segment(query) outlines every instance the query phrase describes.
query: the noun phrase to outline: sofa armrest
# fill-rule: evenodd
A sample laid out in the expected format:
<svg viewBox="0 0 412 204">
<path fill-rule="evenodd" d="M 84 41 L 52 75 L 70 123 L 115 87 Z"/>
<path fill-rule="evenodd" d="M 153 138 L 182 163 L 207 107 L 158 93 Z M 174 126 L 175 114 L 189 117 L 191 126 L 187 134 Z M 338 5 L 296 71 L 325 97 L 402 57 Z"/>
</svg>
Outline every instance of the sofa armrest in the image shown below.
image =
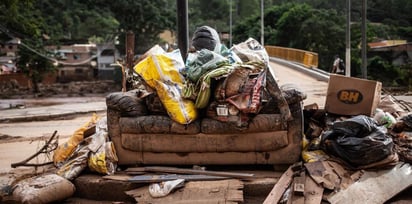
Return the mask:
<svg viewBox="0 0 412 204">
<path fill-rule="evenodd" d="M 287 122 L 288 136 L 289 145 L 290 144 L 297 144 L 301 149 L 302 143 L 301 145 L 302 140 L 303 130 L 303 103 L 301 102 L 296 102 L 298 103 L 289 104 L 289 107 L 293 118 L 294 119 Z"/>
<path fill-rule="evenodd" d="M 120 126 L 119 122 L 121 115 L 120 111 L 107 107 L 107 121 L 108 133 L 110 138 L 119 137 L 121 136 L 121 133 Z"/>
<path fill-rule="evenodd" d="M 149 94 L 145 91 L 139 90 L 133 90 L 126 92 L 115 92 L 111 93 L 106 96 L 107 114 L 107 118 L 108 130 L 110 138 L 120 137 L 121 133 L 119 121 L 120 117 L 125 116 L 136 116 L 147 115 L 148 113 L 145 102 L 144 102 L 143 98 Z"/>
</svg>

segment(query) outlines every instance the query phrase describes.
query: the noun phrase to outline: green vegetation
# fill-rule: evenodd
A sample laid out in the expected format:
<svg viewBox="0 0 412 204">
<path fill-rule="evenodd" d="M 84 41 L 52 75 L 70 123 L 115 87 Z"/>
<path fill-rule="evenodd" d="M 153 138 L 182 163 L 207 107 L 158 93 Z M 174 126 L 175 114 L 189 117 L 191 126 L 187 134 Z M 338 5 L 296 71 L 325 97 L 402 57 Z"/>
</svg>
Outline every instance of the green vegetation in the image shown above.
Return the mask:
<svg viewBox="0 0 412 204">
<path fill-rule="evenodd" d="M 176 0 L 146 0 L 138 1 L 120 0 L 116 1 L 102 0 L 3 0 L 0 4 L 0 41 L 5 42 L 12 37 L 19 37 L 23 43 L 43 54 L 47 55 L 42 48 L 44 45 L 93 42 L 98 43 L 120 41 L 118 48 L 120 52 L 124 54 L 124 44 L 126 31 L 133 31 L 136 36 L 136 53 L 142 53 L 157 43 L 161 43 L 158 34 L 165 30 L 170 30 L 176 35 Z M 264 14 L 265 44 L 283 46 L 313 51 L 319 53 L 319 68 L 329 70 L 335 53 L 343 57 L 345 51 L 346 1 L 326 0 L 264 0 Z M 260 40 L 260 0 L 188 0 L 189 10 L 189 31 L 191 35 L 197 26 L 208 25 L 220 32 L 229 32 L 230 28 L 229 10 L 232 10 L 233 43 L 238 43 L 250 37 Z M 370 42 L 382 39 L 402 39 L 412 42 L 412 2 L 408 0 L 369 0 L 367 13 L 368 25 L 367 40 Z M 369 78 L 379 80 L 388 86 L 412 86 L 409 79 L 411 64 L 400 67 L 393 66 L 386 57 L 369 57 L 368 74 Z M 352 76 L 360 76 L 360 51 L 361 33 L 360 29 L 362 2 L 352 0 L 351 19 Z M 21 49 L 22 55 L 28 51 L 27 57 L 20 57 L 20 63 L 26 65 L 32 64 L 33 60 L 44 60 L 47 65 L 52 62 L 44 58 L 35 59 L 34 54 L 28 49 Z M 46 72 L 53 69 L 44 69 Z"/>
</svg>

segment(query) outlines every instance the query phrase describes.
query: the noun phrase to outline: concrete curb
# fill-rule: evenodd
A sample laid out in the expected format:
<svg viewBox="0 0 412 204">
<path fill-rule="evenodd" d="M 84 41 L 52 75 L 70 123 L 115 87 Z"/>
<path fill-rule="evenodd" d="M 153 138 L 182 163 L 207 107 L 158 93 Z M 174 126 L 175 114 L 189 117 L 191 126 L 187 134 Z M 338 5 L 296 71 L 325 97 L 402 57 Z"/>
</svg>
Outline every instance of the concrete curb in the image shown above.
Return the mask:
<svg viewBox="0 0 412 204">
<path fill-rule="evenodd" d="M 48 106 L 37 107 L 18 109 L 9 109 L 0 111 L 0 123 L 11 122 L 17 122 L 38 121 L 42 121 L 49 120 L 61 117 L 65 117 L 78 114 L 84 114 L 94 112 L 102 112 L 107 110 L 105 102 L 93 102 L 89 103 L 77 103 L 67 104 Z"/>
</svg>

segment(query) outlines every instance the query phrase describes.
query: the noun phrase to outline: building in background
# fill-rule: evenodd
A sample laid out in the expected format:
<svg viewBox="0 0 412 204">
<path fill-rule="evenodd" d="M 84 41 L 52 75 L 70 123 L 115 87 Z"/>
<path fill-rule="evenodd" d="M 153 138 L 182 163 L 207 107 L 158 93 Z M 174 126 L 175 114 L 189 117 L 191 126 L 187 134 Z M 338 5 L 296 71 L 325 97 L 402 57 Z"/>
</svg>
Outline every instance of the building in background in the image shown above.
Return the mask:
<svg viewBox="0 0 412 204">
<path fill-rule="evenodd" d="M 379 56 L 387 60 L 393 64 L 391 65 L 400 66 L 412 63 L 412 43 L 409 43 L 405 40 L 387 40 L 383 41 L 370 43 L 368 43 L 369 48 L 368 55 L 373 56 Z"/>
<path fill-rule="evenodd" d="M 0 42 L 0 74 L 12 74 L 17 72 L 18 70 L 15 64 L 16 60 L 17 53 L 18 47 L 20 43 L 20 39 L 19 38 L 15 38 L 13 39 L 3 43 Z"/>
</svg>

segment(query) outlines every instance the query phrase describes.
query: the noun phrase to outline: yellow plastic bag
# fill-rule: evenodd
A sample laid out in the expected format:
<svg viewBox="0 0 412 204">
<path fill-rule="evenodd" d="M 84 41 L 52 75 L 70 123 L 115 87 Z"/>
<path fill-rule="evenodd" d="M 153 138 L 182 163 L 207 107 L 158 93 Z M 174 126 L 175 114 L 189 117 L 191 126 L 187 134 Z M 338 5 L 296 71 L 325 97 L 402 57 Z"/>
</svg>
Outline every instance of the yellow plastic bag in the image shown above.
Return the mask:
<svg viewBox="0 0 412 204">
<path fill-rule="evenodd" d="M 197 115 L 197 111 L 194 105 L 193 101 L 191 101 L 182 97 L 182 90 L 184 82 L 184 77 L 180 74 L 179 69 L 185 67 L 183 60 L 179 52 L 168 53 L 159 51 L 159 48 L 152 48 L 147 57 L 138 63 L 134 68 L 135 72 L 139 74 L 151 88 L 155 89 L 162 103 L 166 109 L 170 118 L 175 121 L 181 124 L 188 124 L 196 119 Z"/>
<path fill-rule="evenodd" d="M 175 54 L 171 55 L 164 52 L 163 53 L 155 52 L 154 54 L 150 54 L 143 60 L 138 63 L 134 68 L 135 72 L 139 74 L 145 81 L 150 87 L 155 88 L 155 80 L 158 80 L 164 82 L 168 81 L 182 85 L 184 81 L 184 77 L 179 73 L 179 68 L 184 68 L 185 66 L 183 60 L 180 55 Z"/>
<path fill-rule="evenodd" d="M 118 158 L 116 154 L 114 146 L 112 142 L 106 142 L 105 144 L 101 146 L 97 152 L 90 154 L 88 161 L 88 166 L 90 170 L 103 174 L 109 175 L 114 173 L 116 170 Z"/>
<path fill-rule="evenodd" d="M 78 145 L 84 138 L 84 132 L 90 127 L 96 124 L 97 121 L 99 117 L 98 118 L 97 114 L 93 114 L 92 118 L 81 127 L 75 131 L 68 141 L 58 146 L 54 153 L 53 157 L 53 161 L 56 166 L 61 166 L 64 161 L 71 155 Z"/>
<path fill-rule="evenodd" d="M 194 102 L 190 100 L 186 99 L 182 97 L 180 92 L 182 87 L 178 84 L 174 84 L 166 83 L 168 84 L 155 80 L 155 88 L 160 99 L 162 103 L 167 111 L 170 118 L 175 121 L 181 124 L 189 124 L 197 118 L 197 111 Z"/>
<path fill-rule="evenodd" d="M 308 150 L 309 144 L 309 142 L 305 135 L 303 133 L 302 138 L 302 150 L 301 155 L 304 162 L 307 163 L 311 162 L 322 161 L 327 159 L 330 157 L 322 150 L 318 150 L 310 151 Z"/>
</svg>

